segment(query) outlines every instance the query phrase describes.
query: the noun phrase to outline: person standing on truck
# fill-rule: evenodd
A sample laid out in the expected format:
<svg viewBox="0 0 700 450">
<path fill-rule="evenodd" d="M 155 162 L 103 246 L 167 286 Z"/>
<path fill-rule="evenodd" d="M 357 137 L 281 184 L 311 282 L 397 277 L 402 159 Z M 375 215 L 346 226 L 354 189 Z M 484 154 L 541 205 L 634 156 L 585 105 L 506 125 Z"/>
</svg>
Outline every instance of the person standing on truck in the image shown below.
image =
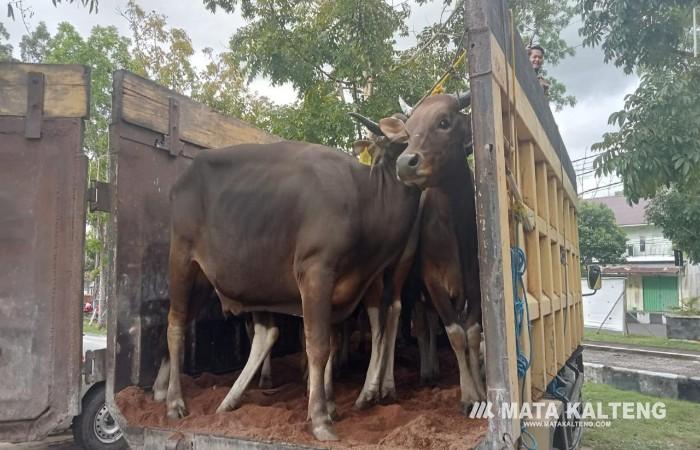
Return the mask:
<svg viewBox="0 0 700 450">
<path fill-rule="evenodd" d="M 546 98 L 548 98 L 548 92 L 550 84 L 544 77 L 541 72 L 542 67 L 544 62 L 545 52 L 543 48 L 538 44 L 532 44 L 527 47 L 528 51 L 528 55 L 530 63 L 536 74 L 538 80 L 544 92 Z"/>
</svg>

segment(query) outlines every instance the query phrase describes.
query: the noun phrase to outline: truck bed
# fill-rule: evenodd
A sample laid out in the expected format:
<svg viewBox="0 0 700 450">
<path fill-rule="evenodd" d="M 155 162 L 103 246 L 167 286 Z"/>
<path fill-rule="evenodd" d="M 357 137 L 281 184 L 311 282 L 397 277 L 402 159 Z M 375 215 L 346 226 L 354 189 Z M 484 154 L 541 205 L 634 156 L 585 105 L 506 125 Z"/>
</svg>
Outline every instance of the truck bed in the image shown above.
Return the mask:
<svg viewBox="0 0 700 450">
<path fill-rule="evenodd" d="M 398 401 L 392 404 L 378 405 L 363 411 L 354 411 L 353 405 L 362 385 L 367 362 L 364 358 L 352 360 L 349 368 L 343 370 L 335 383 L 337 407 L 340 418 L 334 426 L 341 440 L 330 444 L 329 448 L 423 448 L 442 449 L 475 447 L 486 432 L 487 421 L 467 418 L 459 412 L 459 390 L 458 375 L 452 352 L 448 348 L 441 350 L 440 359 L 442 374 L 439 384 L 432 387 L 418 387 L 418 363 L 414 355 L 404 352 L 397 356 L 396 377 Z M 272 360 L 274 389 L 258 389 L 256 383 L 245 392 L 243 405 L 235 411 L 215 415 L 215 410 L 239 373 L 223 375 L 203 374 L 195 378 L 184 375 L 182 381 L 184 394 L 190 414 L 184 419 L 170 420 L 165 417 L 165 403 L 153 401 L 151 393 L 136 387 L 129 387 L 116 394 L 116 403 L 130 425 L 176 431 L 313 446 L 319 446 L 307 429 L 306 412 L 307 408 L 306 385 L 302 378 L 298 354 Z"/>
</svg>

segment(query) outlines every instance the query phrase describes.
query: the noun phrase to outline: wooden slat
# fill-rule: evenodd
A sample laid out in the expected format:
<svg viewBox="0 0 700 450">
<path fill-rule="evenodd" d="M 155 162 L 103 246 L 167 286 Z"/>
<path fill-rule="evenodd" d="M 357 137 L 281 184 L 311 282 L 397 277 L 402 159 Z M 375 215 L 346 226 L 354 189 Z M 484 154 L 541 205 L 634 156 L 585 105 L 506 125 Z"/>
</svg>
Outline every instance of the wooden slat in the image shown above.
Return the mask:
<svg viewBox="0 0 700 450">
<path fill-rule="evenodd" d="M 515 91 L 516 113 L 521 119 L 520 123 L 522 123 L 526 126 L 529 136 L 537 144 L 537 148 L 541 151 L 544 158 L 552 168 L 556 169 L 554 172 L 561 183 L 561 166 L 556 152 L 549 141 L 546 133 L 544 129 L 517 78 L 515 81 Z M 494 78 L 504 91 L 513 88 L 507 86 L 505 71 L 505 57 L 494 36 L 492 34 L 492 66 Z M 577 196 L 573 184 L 565 174 L 563 181 L 564 189 L 571 200 L 577 205 Z M 514 80 L 509 79 L 510 83 Z"/>
<path fill-rule="evenodd" d="M 549 221 L 552 226 L 559 232 L 560 209 L 559 204 L 557 200 L 557 181 L 555 177 L 550 177 L 548 181 L 548 188 L 549 210 Z"/>
<path fill-rule="evenodd" d="M 552 378 L 556 375 L 559 369 L 556 358 L 557 352 L 556 327 L 555 320 L 555 313 L 544 316 L 544 324 L 543 331 L 545 343 L 545 367 L 546 371 L 545 386 L 549 383 Z M 549 298 L 545 301 L 551 301 Z"/>
<path fill-rule="evenodd" d="M 541 266 L 541 286 L 544 293 L 551 298 L 553 294 L 553 284 L 551 266 L 551 254 L 549 241 L 549 237 L 540 237 L 539 242 Z"/>
<path fill-rule="evenodd" d="M 561 264 L 560 257 L 559 246 L 556 242 L 552 241 L 550 246 L 551 258 L 552 281 L 553 289 L 554 294 L 560 295 L 562 291 L 561 274 Z"/>
<path fill-rule="evenodd" d="M 538 217 L 544 218 L 546 222 L 549 223 L 549 198 L 547 168 L 547 164 L 544 162 L 536 162 L 536 190 L 538 209 Z"/>
<path fill-rule="evenodd" d="M 533 211 L 536 217 L 538 214 L 536 185 L 537 187 L 535 171 L 534 144 L 530 141 L 525 141 L 520 143 L 520 168 L 521 190 L 525 204 Z"/>
<path fill-rule="evenodd" d="M 150 81 L 128 72 L 120 71 L 115 76 L 115 83 L 122 83 L 124 93 L 121 104 L 117 107 L 117 113 L 121 119 L 132 124 L 156 131 L 167 135 L 169 131 L 169 120 L 170 98 L 176 98 L 179 103 L 179 139 L 205 148 L 218 148 L 245 143 L 266 143 L 279 141 L 280 139 L 240 120 L 222 115 L 214 110 L 167 89 L 161 87 Z"/>
<path fill-rule="evenodd" d="M 59 117 L 64 118 L 87 118 L 89 114 L 89 94 L 90 86 L 89 69 L 81 65 L 59 65 L 11 63 L 3 62 L 0 66 L 0 116 L 25 116 L 27 112 L 27 104 L 28 92 L 27 88 L 29 73 L 35 72 L 44 74 L 44 91 L 43 118 Z"/>
</svg>

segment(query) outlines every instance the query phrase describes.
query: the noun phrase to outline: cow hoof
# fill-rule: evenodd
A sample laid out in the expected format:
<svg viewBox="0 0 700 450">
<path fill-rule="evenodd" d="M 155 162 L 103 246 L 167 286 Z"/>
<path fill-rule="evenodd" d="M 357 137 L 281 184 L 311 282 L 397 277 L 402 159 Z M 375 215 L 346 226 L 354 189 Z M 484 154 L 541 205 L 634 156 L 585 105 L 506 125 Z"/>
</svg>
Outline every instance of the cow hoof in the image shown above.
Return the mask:
<svg viewBox="0 0 700 450">
<path fill-rule="evenodd" d="M 263 389 L 270 389 L 274 386 L 273 385 L 271 378 L 267 377 L 261 377 L 259 383 L 259 387 Z"/>
<path fill-rule="evenodd" d="M 328 416 L 328 418 L 331 423 L 336 422 L 340 419 L 340 417 L 336 409 L 335 403 L 329 402 L 327 402 Z"/>
<path fill-rule="evenodd" d="M 382 388 L 381 397 L 381 402 L 384 403 L 395 403 L 397 399 L 396 391 L 394 387 L 390 388 Z"/>
<path fill-rule="evenodd" d="M 175 401 L 169 402 L 167 413 L 167 417 L 170 419 L 178 419 L 186 417 L 188 413 L 183 400 L 180 399 Z"/>
<path fill-rule="evenodd" d="M 379 392 L 375 391 L 362 391 L 354 404 L 354 410 L 362 410 L 367 408 L 377 401 Z"/>
<path fill-rule="evenodd" d="M 239 407 L 241 402 L 240 399 L 228 402 L 224 400 L 219 406 L 216 411 L 216 413 L 221 413 L 229 411 L 233 411 Z"/>
<path fill-rule="evenodd" d="M 312 433 L 317 440 L 322 441 L 335 441 L 339 440 L 338 436 L 334 432 L 329 424 L 324 423 L 316 426 L 312 426 Z"/>
</svg>

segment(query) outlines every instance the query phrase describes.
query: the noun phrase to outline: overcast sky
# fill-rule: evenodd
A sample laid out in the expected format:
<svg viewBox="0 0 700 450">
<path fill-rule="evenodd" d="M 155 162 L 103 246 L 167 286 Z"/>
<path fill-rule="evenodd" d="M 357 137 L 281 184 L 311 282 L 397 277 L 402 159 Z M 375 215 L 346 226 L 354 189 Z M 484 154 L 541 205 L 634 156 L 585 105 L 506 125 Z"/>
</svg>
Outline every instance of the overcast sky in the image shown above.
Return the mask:
<svg viewBox="0 0 700 450">
<path fill-rule="evenodd" d="M 628 76 L 610 64 L 604 64 L 601 50 L 580 47 L 581 39 L 578 35 L 579 19 L 574 17 L 573 24 L 561 35 L 571 44 L 577 46 L 575 56 L 564 60 L 556 67 L 548 67 L 549 73 L 565 84 L 569 92 L 577 97 L 577 106 L 554 113 L 572 161 L 590 153 L 590 146 L 599 140 L 604 132 L 610 129 L 607 123 L 608 115 L 622 108 L 625 95 L 633 91 L 639 82 L 636 76 Z M 216 15 L 207 11 L 200 0 L 142 0 L 138 3 L 146 10 L 153 10 L 166 15 L 170 26 L 186 29 L 196 49 L 210 47 L 218 51 L 226 50 L 228 39 L 244 22 L 238 14 L 229 15 L 219 11 Z M 125 35 L 129 35 L 128 26 L 118 11 L 125 8 L 126 0 L 100 0 L 99 13 L 90 15 L 87 9 L 76 5 L 61 5 L 55 9 L 49 0 L 29 0 L 25 3 L 32 5 L 35 15 L 29 21 L 30 27 L 34 27 L 40 21 L 45 21 L 51 33 L 55 32 L 57 24 L 63 21 L 69 21 L 84 35 L 88 34 L 93 25 L 114 25 Z M 440 1 L 420 8 L 414 7 L 410 23 L 412 29 L 419 32 L 424 26 L 437 20 L 442 12 Z M 253 82 L 252 86 L 255 91 L 279 102 L 288 102 L 294 99 L 294 93 L 290 88 L 283 86 L 274 87 L 261 78 Z M 11 36 L 15 49 L 15 56 L 19 57 L 18 40 L 27 31 L 18 16 L 17 20 L 1 19 Z M 579 191 L 609 184 L 611 180 L 596 180 L 591 174 L 583 179 L 579 178 Z M 399 45 L 403 47 L 412 44 L 412 36 L 407 39 L 401 39 Z M 201 52 L 195 61 L 204 62 Z M 601 191 L 598 196 L 605 195 L 608 191 Z"/>
</svg>

